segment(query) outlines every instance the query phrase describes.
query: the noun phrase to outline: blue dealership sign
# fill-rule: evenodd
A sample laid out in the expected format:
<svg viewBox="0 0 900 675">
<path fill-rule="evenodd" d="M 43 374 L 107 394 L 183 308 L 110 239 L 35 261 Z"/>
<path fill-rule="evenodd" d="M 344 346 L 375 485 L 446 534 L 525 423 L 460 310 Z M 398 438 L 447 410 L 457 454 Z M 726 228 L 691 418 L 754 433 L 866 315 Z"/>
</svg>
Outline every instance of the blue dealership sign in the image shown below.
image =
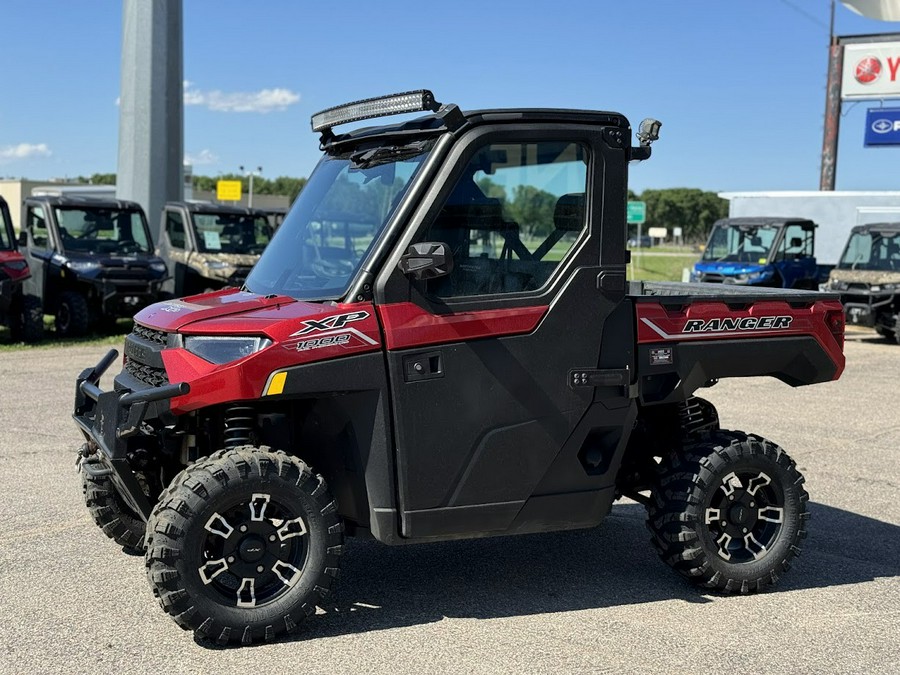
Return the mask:
<svg viewBox="0 0 900 675">
<path fill-rule="evenodd" d="M 864 144 L 866 147 L 873 146 L 900 145 L 900 108 L 879 108 L 867 110 L 865 138 Z"/>
</svg>

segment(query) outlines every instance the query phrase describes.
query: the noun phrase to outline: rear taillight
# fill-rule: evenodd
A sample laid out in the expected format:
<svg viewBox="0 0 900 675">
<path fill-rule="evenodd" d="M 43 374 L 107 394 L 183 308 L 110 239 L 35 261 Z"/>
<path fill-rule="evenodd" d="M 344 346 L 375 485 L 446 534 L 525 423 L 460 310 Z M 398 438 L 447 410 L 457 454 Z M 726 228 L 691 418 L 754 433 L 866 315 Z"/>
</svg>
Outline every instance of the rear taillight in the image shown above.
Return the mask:
<svg viewBox="0 0 900 675">
<path fill-rule="evenodd" d="M 834 310 L 826 312 L 826 325 L 842 349 L 844 345 L 845 319 L 843 310 Z"/>
</svg>

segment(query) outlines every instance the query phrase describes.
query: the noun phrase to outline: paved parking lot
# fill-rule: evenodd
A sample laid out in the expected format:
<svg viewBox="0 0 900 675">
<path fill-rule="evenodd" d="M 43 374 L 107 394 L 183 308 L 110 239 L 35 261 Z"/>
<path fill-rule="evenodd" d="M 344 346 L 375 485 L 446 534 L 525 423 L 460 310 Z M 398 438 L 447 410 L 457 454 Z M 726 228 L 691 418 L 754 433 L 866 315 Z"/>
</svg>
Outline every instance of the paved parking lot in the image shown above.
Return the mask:
<svg viewBox="0 0 900 675">
<path fill-rule="evenodd" d="M 723 426 L 757 432 L 783 445 L 806 474 L 813 518 L 802 557 L 777 590 L 750 597 L 704 596 L 693 589 L 657 560 L 649 546 L 640 506 L 621 504 L 601 527 L 591 531 L 392 548 L 369 542 L 350 542 L 336 606 L 307 622 L 297 637 L 270 645 L 221 650 L 196 642 L 158 609 L 146 581 L 142 558 L 126 555 L 95 527 L 83 505 L 73 461 L 79 438 L 70 416 L 75 373 L 99 360 L 106 347 L 41 348 L 0 354 L 0 672 L 330 673 L 693 672 L 861 673 L 900 672 L 900 421 L 898 417 L 900 349 L 862 331 L 849 335 L 845 378 L 836 383 L 797 389 L 766 379 L 724 381 L 704 394 L 719 407 Z"/>
</svg>

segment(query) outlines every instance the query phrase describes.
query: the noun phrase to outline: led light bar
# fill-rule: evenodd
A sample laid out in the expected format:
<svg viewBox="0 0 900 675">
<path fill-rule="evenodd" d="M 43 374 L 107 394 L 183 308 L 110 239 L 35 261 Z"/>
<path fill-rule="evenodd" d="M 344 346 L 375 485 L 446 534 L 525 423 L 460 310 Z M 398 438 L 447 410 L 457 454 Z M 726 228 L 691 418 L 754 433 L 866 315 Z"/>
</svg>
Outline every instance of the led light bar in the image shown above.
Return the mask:
<svg viewBox="0 0 900 675">
<path fill-rule="evenodd" d="M 321 132 L 341 124 L 372 118 L 412 112 L 428 111 L 437 111 L 440 106 L 436 101 L 431 91 L 427 90 L 418 90 L 386 96 L 366 99 L 341 105 L 321 111 L 313 115 L 311 119 L 311 124 L 313 132 Z"/>
</svg>

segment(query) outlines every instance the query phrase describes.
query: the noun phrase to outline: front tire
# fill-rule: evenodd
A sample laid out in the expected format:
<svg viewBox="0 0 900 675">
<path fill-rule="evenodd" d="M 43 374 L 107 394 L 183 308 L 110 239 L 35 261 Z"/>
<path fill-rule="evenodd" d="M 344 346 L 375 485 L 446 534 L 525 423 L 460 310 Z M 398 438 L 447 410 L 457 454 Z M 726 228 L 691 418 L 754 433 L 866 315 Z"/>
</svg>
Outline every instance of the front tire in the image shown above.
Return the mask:
<svg viewBox="0 0 900 675">
<path fill-rule="evenodd" d="M 77 337 L 85 335 L 88 331 L 90 320 L 89 310 L 86 298 L 80 293 L 73 291 L 66 291 L 61 294 L 55 320 L 56 331 L 60 337 Z"/>
<path fill-rule="evenodd" d="M 791 562 L 800 552 L 799 544 L 806 535 L 808 495 L 802 485 L 804 481 L 795 464 L 780 447 L 762 438 L 738 432 L 717 431 L 699 435 L 695 441 L 664 459 L 660 466 L 648 513 L 648 525 L 652 535 L 651 541 L 664 562 L 697 585 L 727 593 L 750 593 L 772 584 L 791 567 Z"/>
<path fill-rule="evenodd" d="M 339 558 L 343 549 L 343 529 L 335 502 L 324 480 L 297 458 L 262 447 L 245 446 L 218 452 L 186 468 L 163 493 L 148 522 L 146 563 L 150 584 L 162 607 L 183 628 L 222 644 L 270 640 L 293 630 L 330 592 L 339 573 Z"/>
<path fill-rule="evenodd" d="M 146 526 L 142 518 L 132 510 L 119 495 L 109 476 L 94 477 L 82 472 L 82 487 L 85 503 L 94 521 L 108 537 L 129 551 L 144 553 L 144 541 Z"/>
</svg>

